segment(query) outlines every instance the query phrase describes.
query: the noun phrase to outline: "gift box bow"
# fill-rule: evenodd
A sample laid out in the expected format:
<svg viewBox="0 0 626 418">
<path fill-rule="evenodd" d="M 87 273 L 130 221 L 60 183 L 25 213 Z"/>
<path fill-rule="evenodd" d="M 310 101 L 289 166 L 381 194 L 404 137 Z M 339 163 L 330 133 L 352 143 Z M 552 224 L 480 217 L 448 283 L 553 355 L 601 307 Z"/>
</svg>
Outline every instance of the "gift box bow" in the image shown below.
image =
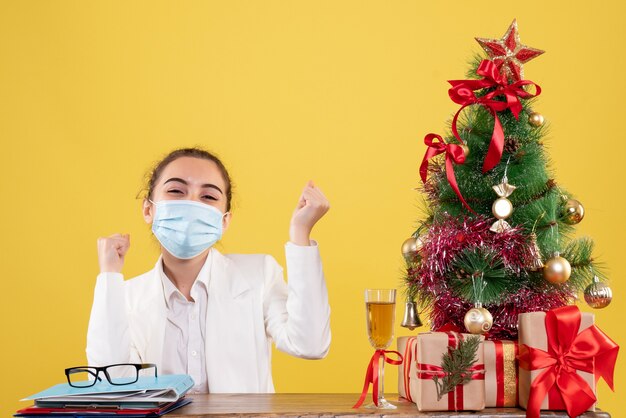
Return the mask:
<svg viewBox="0 0 626 418">
<path fill-rule="evenodd" d="M 548 395 L 551 409 L 554 404 L 564 405 L 569 416 L 574 418 L 590 408 L 597 400 L 593 390 L 585 380 L 577 374 L 577 370 L 592 373 L 597 383 L 601 376 L 612 390 L 614 372 L 619 346 L 595 325 L 588 328 L 579 333 L 581 313 L 577 306 L 566 306 L 546 312 L 545 321 L 548 351 L 531 347 L 525 344 L 520 346 L 519 366 L 527 370 L 545 369 L 532 381 L 527 409 L 527 418 L 539 418 L 541 404 Z"/>
</svg>

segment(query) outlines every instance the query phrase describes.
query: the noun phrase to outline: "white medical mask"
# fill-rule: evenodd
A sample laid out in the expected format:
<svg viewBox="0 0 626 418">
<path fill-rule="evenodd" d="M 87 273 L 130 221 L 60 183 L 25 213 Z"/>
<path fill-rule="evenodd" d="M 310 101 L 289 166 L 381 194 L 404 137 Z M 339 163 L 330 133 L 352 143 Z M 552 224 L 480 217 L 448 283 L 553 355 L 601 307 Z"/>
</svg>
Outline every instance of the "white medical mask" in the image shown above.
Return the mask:
<svg viewBox="0 0 626 418">
<path fill-rule="evenodd" d="M 223 215 L 220 210 L 212 206 L 191 200 L 163 200 L 155 203 L 156 210 L 152 224 L 152 231 L 165 249 L 177 258 L 182 259 L 192 259 L 213 245 L 221 238 L 223 230 Z"/>
</svg>

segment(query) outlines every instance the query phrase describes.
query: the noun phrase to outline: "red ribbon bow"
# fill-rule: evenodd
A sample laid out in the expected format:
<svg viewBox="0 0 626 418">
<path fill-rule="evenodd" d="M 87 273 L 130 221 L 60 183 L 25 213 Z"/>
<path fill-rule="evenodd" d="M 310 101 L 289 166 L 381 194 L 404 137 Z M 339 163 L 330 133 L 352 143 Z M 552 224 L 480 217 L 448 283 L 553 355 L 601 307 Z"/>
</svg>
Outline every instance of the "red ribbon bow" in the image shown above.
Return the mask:
<svg viewBox="0 0 626 418">
<path fill-rule="evenodd" d="M 422 181 L 426 182 L 428 171 L 428 160 L 439 154 L 445 153 L 446 165 L 446 173 L 448 181 L 464 206 L 470 211 L 474 213 L 461 194 L 456 180 L 452 163 L 461 164 L 465 163 L 465 157 L 463 149 L 460 145 L 450 143 L 446 144 L 441 136 L 436 134 L 430 133 L 424 138 L 424 142 L 428 147 L 420 167 L 420 173 Z M 433 142 L 435 138 L 440 142 Z"/>
<path fill-rule="evenodd" d="M 367 395 L 370 383 L 373 385 L 373 393 L 372 395 L 374 404 L 378 407 L 378 399 L 380 359 L 382 358 L 386 363 L 394 365 L 399 365 L 402 363 L 403 359 L 402 355 L 396 351 L 376 350 L 371 359 L 366 373 L 364 385 L 360 398 L 352 408 L 359 408 L 363 403 Z M 392 353 L 398 356 L 397 360 L 386 357 L 386 353 Z"/>
<path fill-rule="evenodd" d="M 529 370 L 545 369 L 532 381 L 527 409 L 527 418 L 539 418 L 541 405 L 547 394 L 550 404 L 550 409 L 566 409 L 570 417 L 578 416 L 588 410 L 597 400 L 593 390 L 586 381 L 577 374 L 577 370 L 595 374 L 596 384 L 601 376 L 613 391 L 613 377 L 619 346 L 594 325 L 578 333 L 582 314 L 577 306 L 565 306 L 547 312 L 545 320 L 548 352 L 525 345 L 520 346 L 520 367 Z"/>
<path fill-rule="evenodd" d="M 504 144 L 504 132 L 497 113 L 509 108 L 517 120 L 522 109 L 520 98 L 526 99 L 537 96 L 541 93 L 541 87 L 529 80 L 522 80 L 509 84 L 506 75 L 500 73 L 495 63 L 489 60 L 483 60 L 477 70 L 477 74 L 484 77 L 479 80 L 452 80 L 448 82 L 453 86 L 449 91 L 450 98 L 456 103 L 462 105 L 455 115 L 452 122 L 452 132 L 457 139 L 462 142 L 457 129 L 457 122 L 459 115 L 464 108 L 473 104 L 481 104 L 494 116 L 494 127 L 490 144 L 483 166 L 483 173 L 489 171 L 498 164 L 502 156 Z M 496 87 L 496 89 L 481 97 L 476 97 L 475 90 Z M 536 93 L 532 94 L 524 90 L 525 85 L 535 85 Z M 495 100 L 503 96 L 507 101 Z"/>
</svg>

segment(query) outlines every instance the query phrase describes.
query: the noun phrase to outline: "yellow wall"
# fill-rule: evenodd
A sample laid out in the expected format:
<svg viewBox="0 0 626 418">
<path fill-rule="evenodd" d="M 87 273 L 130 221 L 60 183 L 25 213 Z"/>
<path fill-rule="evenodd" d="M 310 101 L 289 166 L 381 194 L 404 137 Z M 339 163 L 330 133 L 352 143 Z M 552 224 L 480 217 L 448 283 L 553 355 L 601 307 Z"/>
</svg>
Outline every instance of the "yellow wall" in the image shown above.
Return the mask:
<svg viewBox="0 0 626 418">
<path fill-rule="evenodd" d="M 16 400 L 64 379 L 63 368 L 85 362 L 84 343 L 97 265 L 96 237 L 117 232 L 130 232 L 133 243 L 124 272 L 130 277 L 150 269 L 158 255 L 136 198 L 145 170 L 167 150 L 200 143 L 224 158 L 236 182 L 234 220 L 220 248 L 223 252 L 267 252 L 284 264 L 283 248 L 291 212 L 304 181 L 312 177 L 328 195 L 333 208 L 315 231 L 324 259 L 332 308 L 333 345 L 327 359 L 313 363 L 276 354 L 273 369 L 278 392 L 358 392 L 371 351 L 364 326 L 363 288 L 399 286 L 403 265 L 399 249 L 419 218 L 418 167 L 424 151 L 423 134 L 442 131 L 455 106 L 447 97 L 447 79 L 464 78 L 467 60 L 479 49 L 473 37 L 499 37 L 517 16 L 523 43 L 549 51 L 526 66 L 526 75 L 545 89 L 536 107 L 551 123 L 550 150 L 558 180 L 578 195 L 588 212 L 577 233 L 591 235 L 597 241 L 597 253 L 610 268 L 615 301 L 607 310 L 597 312 L 597 323 L 620 344 L 626 343 L 621 312 L 626 288 L 623 279 L 624 194 L 623 185 L 625 68 L 623 2 L 550 2 L 530 0 L 521 4 L 408 1 L 231 1 L 227 2 L 81 1 L 0 1 L 0 234 L 1 274 L 4 291 L 1 303 L 2 333 L 0 375 L 1 394 L 0 415 L 7 416 L 21 405 Z M 600 405 L 619 417 L 619 397 L 600 386 Z M 620 359 L 617 371 L 618 394 L 625 395 L 626 371 Z M 389 367 L 387 391 L 396 391 L 396 371 Z"/>
</svg>

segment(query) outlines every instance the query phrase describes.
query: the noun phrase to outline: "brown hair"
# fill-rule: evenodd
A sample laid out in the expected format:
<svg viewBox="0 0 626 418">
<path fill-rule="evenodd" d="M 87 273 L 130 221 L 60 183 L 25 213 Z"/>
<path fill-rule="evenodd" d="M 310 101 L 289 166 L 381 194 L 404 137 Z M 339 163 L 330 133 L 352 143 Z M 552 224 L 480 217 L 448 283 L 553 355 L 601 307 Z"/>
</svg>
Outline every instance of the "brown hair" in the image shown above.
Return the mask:
<svg viewBox="0 0 626 418">
<path fill-rule="evenodd" d="M 146 175 L 146 183 L 142 194 L 145 199 L 151 199 L 154 188 L 162 172 L 168 164 L 182 157 L 190 157 L 208 160 L 214 162 L 220 171 L 226 186 L 225 194 L 227 199 L 226 204 L 226 212 L 230 211 L 231 207 L 232 191 L 233 186 L 231 179 L 225 166 L 217 156 L 199 147 L 194 147 L 190 148 L 182 148 L 173 150 L 158 162 Z"/>
</svg>

